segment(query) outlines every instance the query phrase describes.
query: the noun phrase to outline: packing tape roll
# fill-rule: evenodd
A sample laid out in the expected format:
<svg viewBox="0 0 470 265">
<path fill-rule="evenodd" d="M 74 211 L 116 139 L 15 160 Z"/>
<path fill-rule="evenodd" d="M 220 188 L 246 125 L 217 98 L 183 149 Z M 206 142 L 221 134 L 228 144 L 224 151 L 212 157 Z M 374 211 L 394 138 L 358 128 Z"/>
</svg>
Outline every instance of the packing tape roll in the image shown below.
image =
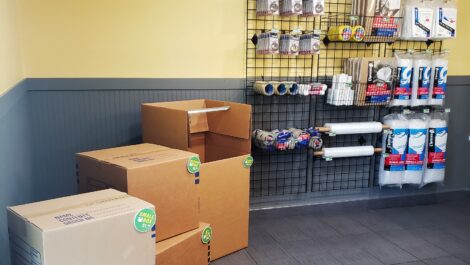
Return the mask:
<svg viewBox="0 0 470 265">
<path fill-rule="evenodd" d="M 287 94 L 292 95 L 298 95 L 299 93 L 299 85 L 297 83 L 293 82 L 284 82 L 286 86 L 287 92 Z"/>
<path fill-rule="evenodd" d="M 257 81 L 254 86 L 254 91 L 261 95 L 270 96 L 274 95 L 275 91 L 273 85 L 267 82 L 263 82 Z"/>
<path fill-rule="evenodd" d="M 348 147 L 328 148 L 324 148 L 323 151 L 323 157 L 326 158 L 340 158 L 355 157 L 370 156 L 374 155 L 376 149 L 372 146 L 359 146 L 357 147 Z"/>
<path fill-rule="evenodd" d="M 323 126 L 326 127 L 330 129 L 330 133 L 333 133 L 338 135 L 357 134 L 374 133 L 378 133 L 382 131 L 383 127 L 382 123 L 378 122 L 361 122 L 357 123 L 328 123 Z"/>
<path fill-rule="evenodd" d="M 280 82 L 270 82 L 270 83 L 274 88 L 274 94 L 276 95 L 283 96 L 287 94 L 287 88 L 285 84 Z"/>
<path fill-rule="evenodd" d="M 365 35 L 365 31 L 364 27 L 357 25 L 359 26 L 354 26 L 352 29 L 352 40 L 356 42 L 362 42 L 364 39 Z"/>
</svg>

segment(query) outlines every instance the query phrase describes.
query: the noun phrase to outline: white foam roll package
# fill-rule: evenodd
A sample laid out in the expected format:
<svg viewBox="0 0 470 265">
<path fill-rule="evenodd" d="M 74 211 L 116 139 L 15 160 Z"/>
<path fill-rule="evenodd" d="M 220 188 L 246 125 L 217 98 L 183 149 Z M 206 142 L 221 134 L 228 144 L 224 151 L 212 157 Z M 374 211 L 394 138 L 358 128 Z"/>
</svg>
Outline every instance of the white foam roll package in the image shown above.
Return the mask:
<svg viewBox="0 0 470 265">
<path fill-rule="evenodd" d="M 401 186 L 404 177 L 405 169 L 406 151 L 408 144 L 409 128 L 408 130 L 409 125 L 406 116 L 399 114 L 391 114 L 384 117 L 384 124 L 389 126 L 391 128 L 384 132 L 382 140 L 382 154 L 379 173 L 379 186 Z"/>
<path fill-rule="evenodd" d="M 448 135 L 448 119 L 446 113 L 435 113 L 431 115 L 431 119 L 429 122 L 429 127 L 427 139 L 427 149 L 426 164 L 423 181 L 423 186 L 431 183 L 440 182 L 444 182 L 445 178 L 446 156 L 447 145 Z"/>
<path fill-rule="evenodd" d="M 432 61 L 432 57 L 429 53 L 426 52 L 415 55 L 413 59 L 413 77 L 411 101 L 411 106 L 422 106 L 428 104 L 429 92 L 431 84 Z"/>
<path fill-rule="evenodd" d="M 328 148 L 324 148 L 323 151 L 323 158 L 342 158 L 355 157 L 370 156 L 374 155 L 376 149 L 372 146 L 358 146 L 356 147 L 346 147 Z"/>
<path fill-rule="evenodd" d="M 413 58 L 412 54 L 408 53 L 399 53 L 395 53 L 396 63 L 396 72 L 397 78 L 395 87 L 392 99 L 390 105 L 393 106 L 410 106 L 411 104 L 412 85 L 413 69 Z"/>
<path fill-rule="evenodd" d="M 403 184 L 421 185 L 423 177 L 424 171 L 424 167 L 426 151 L 426 141 L 428 129 L 428 123 L 429 117 L 424 114 L 409 114 L 408 117 L 408 124 L 409 131 L 408 144 L 405 165 L 405 172 L 403 180 Z"/>
<path fill-rule="evenodd" d="M 447 53 L 443 53 L 432 57 L 432 73 L 431 84 L 429 92 L 429 105 L 440 105 L 440 106 L 444 105 L 444 101 L 446 96 L 447 90 L 448 66 L 449 62 L 447 58 Z"/>
<path fill-rule="evenodd" d="M 331 133 L 338 135 L 359 134 L 374 133 L 378 133 L 382 131 L 383 127 L 382 123 L 378 122 L 358 122 L 356 123 L 326 123 L 323 127 L 329 128 Z"/>
</svg>

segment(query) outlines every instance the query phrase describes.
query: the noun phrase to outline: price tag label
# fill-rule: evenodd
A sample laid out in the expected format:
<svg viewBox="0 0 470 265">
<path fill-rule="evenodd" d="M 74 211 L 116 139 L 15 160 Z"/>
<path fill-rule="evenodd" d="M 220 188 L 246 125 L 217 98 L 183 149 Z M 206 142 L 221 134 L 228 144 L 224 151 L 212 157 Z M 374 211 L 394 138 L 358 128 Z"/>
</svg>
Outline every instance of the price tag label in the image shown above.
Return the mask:
<svg viewBox="0 0 470 265">
<path fill-rule="evenodd" d="M 334 160 L 333 159 L 332 157 L 325 157 L 325 159 L 324 157 L 325 161 L 329 162 Z"/>
<path fill-rule="evenodd" d="M 327 134 L 331 137 L 335 137 L 336 135 L 336 133 L 331 132 Z"/>
<path fill-rule="evenodd" d="M 425 114 L 429 114 L 430 113 L 430 109 L 423 109 L 423 113 Z"/>
<path fill-rule="evenodd" d="M 450 108 L 446 108 L 445 111 L 446 113 L 450 113 L 451 111 L 451 109 Z"/>
</svg>

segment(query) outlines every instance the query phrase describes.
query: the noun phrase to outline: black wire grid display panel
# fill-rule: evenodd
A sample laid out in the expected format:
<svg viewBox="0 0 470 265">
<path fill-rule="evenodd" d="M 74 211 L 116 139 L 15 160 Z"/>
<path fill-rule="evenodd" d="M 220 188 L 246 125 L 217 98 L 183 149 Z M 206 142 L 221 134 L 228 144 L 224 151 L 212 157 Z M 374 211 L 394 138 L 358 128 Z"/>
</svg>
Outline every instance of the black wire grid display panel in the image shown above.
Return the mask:
<svg viewBox="0 0 470 265">
<path fill-rule="evenodd" d="M 421 51 L 429 49 L 439 53 L 442 49 L 442 42 L 429 42 L 397 41 L 393 43 L 362 43 L 325 41 L 321 46 L 321 53 L 317 55 L 301 55 L 297 56 L 281 55 L 261 55 L 256 53 L 256 46 L 253 42 L 253 36 L 277 28 L 281 34 L 297 29 L 307 32 L 321 29 L 321 40 L 325 40 L 329 27 L 349 23 L 351 8 L 351 0 L 326 0 L 326 15 L 319 17 L 304 17 L 256 16 L 256 0 L 247 0 L 246 89 L 246 101 L 253 106 L 253 128 L 267 130 L 297 128 L 307 128 L 313 126 L 321 126 L 329 122 L 350 122 L 381 121 L 384 115 L 390 112 L 389 108 L 379 106 L 369 107 L 343 106 L 339 107 L 326 104 L 326 99 L 322 96 L 303 97 L 299 96 L 278 96 L 266 97 L 252 92 L 255 81 L 294 81 L 300 83 L 320 82 L 331 85 L 333 75 L 342 73 L 345 59 L 357 57 L 392 57 L 394 52 L 398 50 L 405 51 L 410 49 Z M 291 195 L 340 190 L 350 190 L 368 188 L 376 185 L 380 156 L 337 159 L 330 161 L 314 157 L 311 151 L 303 150 L 268 152 L 253 147 L 253 155 L 255 159 L 251 175 L 251 196 L 257 198 L 287 195 Z M 331 147 L 378 145 L 382 136 L 378 134 L 365 134 L 363 135 L 324 136 L 324 146 Z"/>
</svg>

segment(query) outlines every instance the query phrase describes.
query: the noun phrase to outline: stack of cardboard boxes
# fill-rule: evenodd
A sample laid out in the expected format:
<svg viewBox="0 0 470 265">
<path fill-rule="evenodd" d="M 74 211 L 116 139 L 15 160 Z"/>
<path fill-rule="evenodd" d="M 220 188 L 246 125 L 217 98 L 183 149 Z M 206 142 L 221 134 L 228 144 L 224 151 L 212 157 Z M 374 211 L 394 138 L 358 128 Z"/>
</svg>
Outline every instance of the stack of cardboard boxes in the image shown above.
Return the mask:
<svg viewBox="0 0 470 265">
<path fill-rule="evenodd" d="M 214 260 L 248 246 L 249 178 L 250 167 L 253 162 L 251 155 L 251 109 L 250 105 L 208 100 L 187 101 L 147 104 L 142 105 L 143 144 L 77 154 L 77 171 L 80 193 L 112 188 L 122 191 L 155 205 L 157 215 L 156 226 L 156 257 L 158 264 L 207 264 L 208 260 Z"/>
</svg>

